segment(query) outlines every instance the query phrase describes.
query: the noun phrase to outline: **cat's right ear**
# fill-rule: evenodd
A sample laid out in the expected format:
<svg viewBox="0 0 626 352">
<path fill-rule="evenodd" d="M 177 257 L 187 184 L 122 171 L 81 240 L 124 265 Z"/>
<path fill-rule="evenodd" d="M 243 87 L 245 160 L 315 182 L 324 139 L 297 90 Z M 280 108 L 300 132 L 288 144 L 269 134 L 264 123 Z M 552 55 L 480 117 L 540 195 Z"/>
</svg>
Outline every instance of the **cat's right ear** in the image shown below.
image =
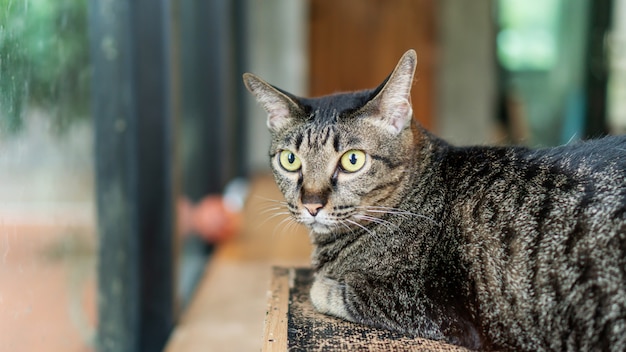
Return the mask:
<svg viewBox="0 0 626 352">
<path fill-rule="evenodd" d="M 250 73 L 244 73 L 243 78 L 246 88 L 252 93 L 268 114 L 267 126 L 271 130 L 278 130 L 284 127 L 290 122 L 292 114 L 295 110 L 299 108 L 297 103 L 291 98 L 271 85 L 260 78 Z"/>
</svg>

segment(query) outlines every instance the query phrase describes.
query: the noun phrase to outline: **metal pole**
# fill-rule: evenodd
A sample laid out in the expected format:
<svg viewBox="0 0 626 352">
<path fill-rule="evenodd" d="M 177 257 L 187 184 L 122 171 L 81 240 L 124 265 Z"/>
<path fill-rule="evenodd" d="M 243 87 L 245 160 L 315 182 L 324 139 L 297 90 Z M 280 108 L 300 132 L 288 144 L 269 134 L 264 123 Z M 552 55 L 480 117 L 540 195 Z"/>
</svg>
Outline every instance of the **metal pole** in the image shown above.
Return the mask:
<svg viewBox="0 0 626 352">
<path fill-rule="evenodd" d="M 174 322 L 174 202 L 175 198 L 173 113 L 170 62 L 170 0 L 135 0 L 90 0 L 91 51 L 93 67 L 92 106 L 94 118 L 99 245 L 98 284 L 98 299 L 99 317 L 97 342 L 99 351 L 155 351 L 163 349 Z"/>
</svg>

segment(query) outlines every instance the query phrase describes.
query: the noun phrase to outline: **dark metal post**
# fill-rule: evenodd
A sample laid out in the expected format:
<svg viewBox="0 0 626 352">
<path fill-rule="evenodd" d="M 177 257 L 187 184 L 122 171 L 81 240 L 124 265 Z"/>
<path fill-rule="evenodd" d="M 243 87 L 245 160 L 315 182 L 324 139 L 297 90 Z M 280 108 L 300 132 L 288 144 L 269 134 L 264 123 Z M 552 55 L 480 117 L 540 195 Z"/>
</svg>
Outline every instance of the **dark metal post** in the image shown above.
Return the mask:
<svg viewBox="0 0 626 352">
<path fill-rule="evenodd" d="M 248 144 L 246 136 L 246 124 L 248 112 L 246 108 L 246 104 L 249 94 L 242 81 L 242 74 L 247 71 L 248 62 L 247 39 L 248 24 L 250 20 L 247 2 L 246 0 L 234 0 L 233 22 L 232 26 L 234 32 L 235 58 L 233 83 L 236 89 L 235 98 L 236 116 L 233 120 L 235 124 L 234 142 L 235 156 L 238 161 L 236 168 L 236 175 L 242 177 L 248 177 L 250 170 L 248 170 L 248 157 L 247 152 L 248 148 Z"/>
<path fill-rule="evenodd" d="M 239 27 L 242 23 L 243 6 L 240 0 L 181 0 L 180 5 L 182 39 L 181 44 L 182 110 L 183 118 L 181 131 L 184 135 L 183 146 L 184 189 L 185 195 L 195 202 L 208 194 L 221 192 L 226 183 L 240 172 L 241 165 L 244 165 L 242 153 L 245 142 L 242 133 L 237 132 L 244 130 L 241 116 L 242 106 L 238 100 L 239 89 L 244 89 L 241 80 L 242 34 Z"/>
<path fill-rule="evenodd" d="M 91 51 L 93 66 L 93 112 L 94 116 L 99 244 L 98 285 L 99 322 L 97 343 L 99 351 L 157 351 L 163 348 L 174 323 L 174 203 L 175 199 L 173 149 L 173 117 L 170 52 L 170 0 L 106 0 L 90 0 Z"/>
</svg>

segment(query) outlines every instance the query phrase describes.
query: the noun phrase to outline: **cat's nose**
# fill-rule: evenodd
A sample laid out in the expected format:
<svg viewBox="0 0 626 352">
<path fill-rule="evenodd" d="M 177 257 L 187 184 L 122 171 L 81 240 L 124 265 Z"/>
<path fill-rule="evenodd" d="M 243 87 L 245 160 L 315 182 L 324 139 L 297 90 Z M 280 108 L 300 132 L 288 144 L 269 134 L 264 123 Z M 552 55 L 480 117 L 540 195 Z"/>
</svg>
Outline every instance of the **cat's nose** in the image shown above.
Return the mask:
<svg viewBox="0 0 626 352">
<path fill-rule="evenodd" d="M 312 204 L 303 204 L 303 205 L 312 216 L 316 216 L 321 209 L 323 208 L 323 204 L 319 203 L 314 203 Z"/>
</svg>

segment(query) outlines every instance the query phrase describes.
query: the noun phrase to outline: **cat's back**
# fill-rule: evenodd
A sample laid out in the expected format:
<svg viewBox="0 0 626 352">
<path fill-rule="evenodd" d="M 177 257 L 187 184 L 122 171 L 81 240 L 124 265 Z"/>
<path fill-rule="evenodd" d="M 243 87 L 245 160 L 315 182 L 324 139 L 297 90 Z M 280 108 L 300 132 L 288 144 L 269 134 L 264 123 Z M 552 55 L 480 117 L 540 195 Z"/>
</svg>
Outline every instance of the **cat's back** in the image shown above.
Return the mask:
<svg viewBox="0 0 626 352">
<path fill-rule="evenodd" d="M 470 265 L 470 275 L 476 286 L 480 313 L 487 322 L 486 327 L 495 342 L 513 349 L 554 349 L 592 350 L 597 349 L 626 350 L 626 225 L 626 135 L 576 143 L 559 147 L 542 149 L 477 147 L 453 149 L 445 161 L 448 168 L 455 167 L 460 171 L 450 177 L 456 201 L 452 202 L 458 222 L 453 228 L 459 229 L 468 243 L 463 248 L 463 256 Z"/>
<path fill-rule="evenodd" d="M 462 218 L 461 222 L 472 228 L 495 229 L 499 232 L 506 227 L 510 227 L 512 231 L 549 240 L 554 237 L 600 237 L 604 234 L 619 235 L 626 257 L 626 135 L 579 142 L 553 148 L 533 149 L 512 147 L 468 149 L 457 157 L 463 160 L 456 165 L 462 171 L 453 176 L 456 182 L 452 182 L 457 199 L 456 204 Z M 491 230 L 479 230 L 484 236 L 490 236 Z"/>
<path fill-rule="evenodd" d="M 540 158 L 546 158 L 550 161 L 560 166 L 583 175 L 587 175 L 602 174 L 608 171 L 615 171 L 622 174 L 626 173 L 626 135 L 622 136 L 613 136 L 592 140 L 575 143 L 554 148 L 540 149 L 534 153 Z"/>
<path fill-rule="evenodd" d="M 579 207 L 591 219 L 595 217 L 600 221 L 599 225 L 606 229 L 608 225 L 622 232 L 626 232 L 626 179 L 626 136 L 613 136 L 600 139 L 576 143 L 559 147 L 540 150 L 530 157 L 535 159 L 535 162 L 550 170 L 548 176 L 558 180 L 560 178 L 571 184 L 573 189 L 566 193 L 580 200 Z M 601 222 L 611 222 L 613 224 L 605 224 Z M 547 193 L 552 189 L 546 189 Z"/>
<path fill-rule="evenodd" d="M 497 192 L 493 186 L 509 189 L 518 190 L 524 194 L 538 192 L 561 191 L 566 190 L 574 193 L 586 191 L 599 192 L 615 192 L 623 188 L 626 197 L 626 135 L 623 136 L 613 136 L 593 140 L 576 142 L 558 147 L 533 149 L 522 147 L 486 147 L 452 148 L 445 157 L 443 172 L 452 184 L 459 186 L 455 193 L 460 194 L 469 189 L 478 194 Z M 504 191 L 503 195 L 512 194 Z"/>
</svg>

